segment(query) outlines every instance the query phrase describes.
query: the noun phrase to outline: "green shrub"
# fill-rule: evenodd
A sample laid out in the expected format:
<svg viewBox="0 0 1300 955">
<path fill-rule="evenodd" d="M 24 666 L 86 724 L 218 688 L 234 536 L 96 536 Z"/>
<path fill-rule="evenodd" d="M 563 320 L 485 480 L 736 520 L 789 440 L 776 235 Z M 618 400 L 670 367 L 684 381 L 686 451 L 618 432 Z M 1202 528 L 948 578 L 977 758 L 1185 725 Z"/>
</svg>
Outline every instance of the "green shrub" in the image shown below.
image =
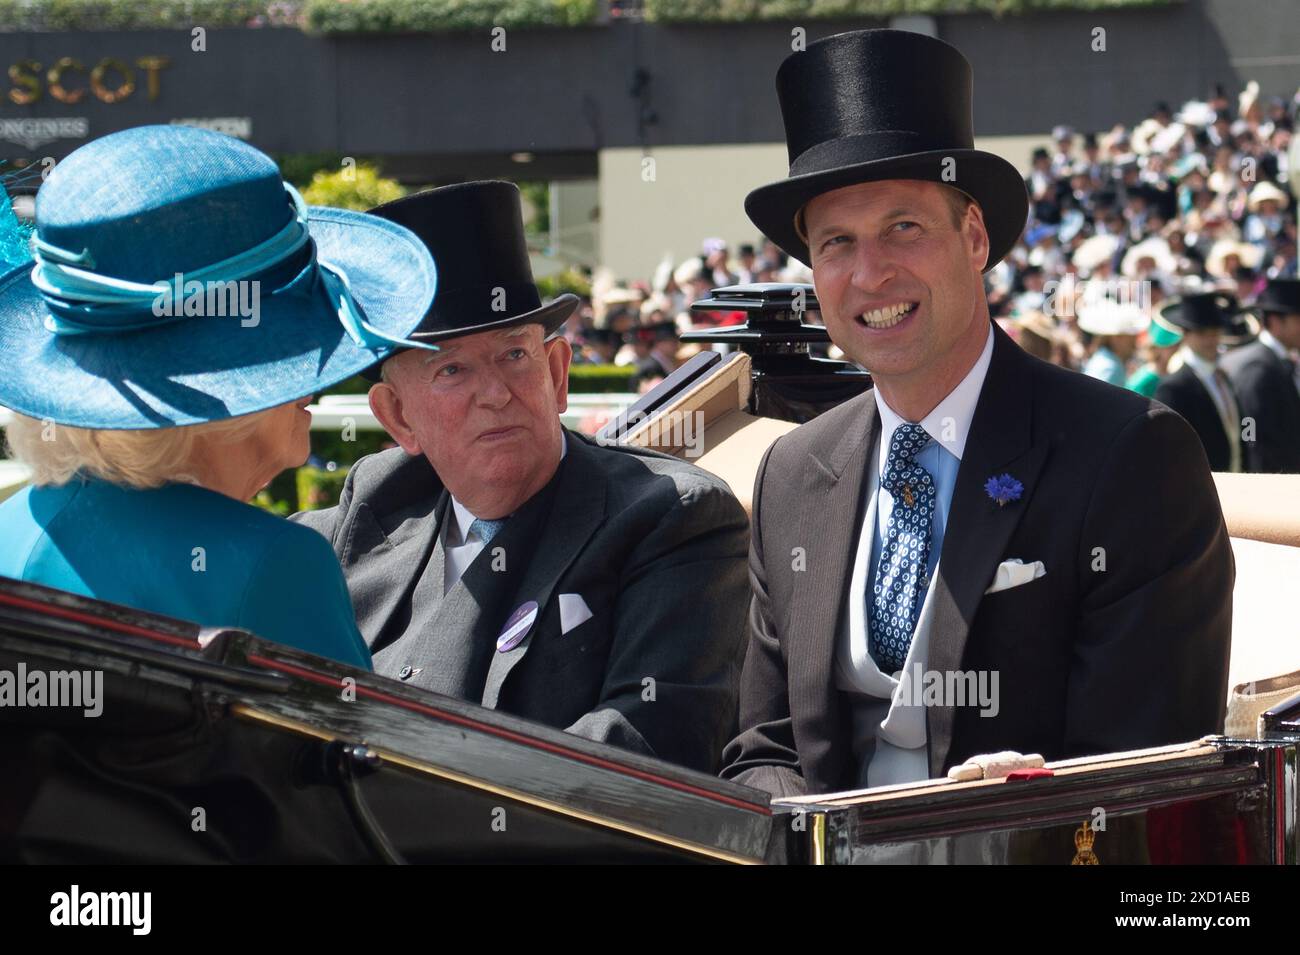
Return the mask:
<svg viewBox="0 0 1300 955">
<path fill-rule="evenodd" d="M 537 279 L 536 284 L 543 299 L 550 300 L 564 293 L 571 293 L 588 299 L 591 294 L 591 281 L 589 276 L 577 269 L 570 268 L 561 272 Z"/>
<path fill-rule="evenodd" d="M 841 19 L 862 18 L 881 19 L 899 15 L 992 14 L 996 16 L 1070 10 L 1102 10 L 1171 5 L 1184 0 L 645 0 L 644 7 L 646 20 L 666 23 L 719 22 L 837 18 Z"/>
<path fill-rule="evenodd" d="M 44 30 L 53 31 L 151 29 L 188 29 L 194 25 L 207 28 L 240 27 L 256 22 L 268 25 L 295 26 L 300 23 L 302 0 L 0 0 L 0 31 Z"/>
<path fill-rule="evenodd" d="M 632 383 L 637 373 L 634 366 L 624 366 L 597 364 L 575 364 L 570 367 L 569 378 L 569 393 L 605 393 L 632 392 L 636 390 Z"/>
<path fill-rule="evenodd" d="M 362 211 L 406 195 L 407 190 L 395 180 L 381 177 L 377 169 L 370 164 L 359 163 L 352 167 L 329 172 L 320 170 L 313 174 L 310 184 L 301 193 L 308 204 Z"/>
<path fill-rule="evenodd" d="M 321 509 L 334 506 L 338 501 L 349 469 L 342 467 L 331 470 L 306 466 L 296 469 L 296 484 L 298 509 L 304 511 Z"/>
<path fill-rule="evenodd" d="M 323 33 L 429 32 L 483 30 L 492 28 L 573 27 L 595 23 L 598 11 L 598 0 L 306 0 L 304 12 L 307 29 Z"/>
</svg>

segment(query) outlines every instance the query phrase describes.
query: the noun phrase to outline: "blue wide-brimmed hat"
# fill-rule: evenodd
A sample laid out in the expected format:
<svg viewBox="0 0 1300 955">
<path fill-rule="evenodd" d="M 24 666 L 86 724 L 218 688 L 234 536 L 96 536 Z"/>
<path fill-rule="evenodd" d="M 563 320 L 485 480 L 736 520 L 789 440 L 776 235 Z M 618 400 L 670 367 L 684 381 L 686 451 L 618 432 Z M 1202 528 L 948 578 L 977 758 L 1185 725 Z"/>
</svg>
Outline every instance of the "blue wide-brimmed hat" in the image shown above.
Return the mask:
<svg viewBox="0 0 1300 955">
<path fill-rule="evenodd" d="M 405 227 L 367 214 L 305 205 L 268 156 L 230 136 L 183 126 L 150 126 L 126 130 L 86 144 L 57 165 L 37 194 L 33 260 L 0 276 L 0 405 L 30 416 L 89 429 L 140 429 L 195 424 L 256 412 L 318 392 L 369 367 L 398 347 L 431 347 L 406 338 L 428 312 L 435 293 L 435 265 L 425 245 Z"/>
</svg>

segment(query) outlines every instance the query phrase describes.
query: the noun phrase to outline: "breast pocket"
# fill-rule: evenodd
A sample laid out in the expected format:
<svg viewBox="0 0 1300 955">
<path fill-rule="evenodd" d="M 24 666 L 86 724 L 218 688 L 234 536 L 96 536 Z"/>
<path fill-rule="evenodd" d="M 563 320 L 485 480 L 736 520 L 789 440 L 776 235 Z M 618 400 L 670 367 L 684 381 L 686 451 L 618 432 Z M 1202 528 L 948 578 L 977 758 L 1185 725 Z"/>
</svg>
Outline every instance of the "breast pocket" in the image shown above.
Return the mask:
<svg viewBox="0 0 1300 955">
<path fill-rule="evenodd" d="M 552 672 L 577 668 L 587 668 L 597 665 L 604 667 L 612 637 L 612 632 L 608 615 L 599 608 L 592 608 L 592 615 L 574 626 L 567 632 L 563 632 L 557 606 L 554 612 L 548 612 L 547 625 L 539 635 L 538 645 L 531 649 L 539 655 L 542 664 Z"/>
</svg>

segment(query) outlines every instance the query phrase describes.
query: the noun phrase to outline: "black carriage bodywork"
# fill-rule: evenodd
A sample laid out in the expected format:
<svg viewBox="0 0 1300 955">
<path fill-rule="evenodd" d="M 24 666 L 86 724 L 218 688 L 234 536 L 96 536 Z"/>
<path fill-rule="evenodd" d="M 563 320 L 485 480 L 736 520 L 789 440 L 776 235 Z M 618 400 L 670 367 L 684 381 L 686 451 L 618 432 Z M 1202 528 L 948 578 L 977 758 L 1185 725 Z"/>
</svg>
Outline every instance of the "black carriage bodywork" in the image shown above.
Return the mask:
<svg viewBox="0 0 1300 955">
<path fill-rule="evenodd" d="M 0 862 L 508 862 L 849 863 L 883 862 L 1296 864 L 1297 860 L 1297 753 L 1300 746 L 1300 699 L 1270 712 L 1263 740 L 1210 739 L 1185 746 L 1055 765 L 1052 777 L 959 784 L 937 783 L 773 802 L 751 789 L 425 691 L 234 631 L 213 631 L 22 582 L 0 579 L 0 670 L 102 671 L 104 694 L 101 716 L 55 707 L 0 709 Z M 1103 809 L 1105 829 L 1089 830 Z"/>
</svg>

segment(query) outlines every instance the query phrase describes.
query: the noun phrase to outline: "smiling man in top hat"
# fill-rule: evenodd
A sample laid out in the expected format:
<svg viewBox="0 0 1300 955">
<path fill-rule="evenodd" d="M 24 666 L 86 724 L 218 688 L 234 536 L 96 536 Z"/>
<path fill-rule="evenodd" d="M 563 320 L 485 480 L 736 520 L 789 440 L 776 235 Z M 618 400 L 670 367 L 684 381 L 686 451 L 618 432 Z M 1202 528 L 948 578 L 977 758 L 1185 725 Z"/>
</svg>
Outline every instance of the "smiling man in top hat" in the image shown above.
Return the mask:
<svg viewBox="0 0 1300 955">
<path fill-rule="evenodd" d="M 1195 430 L 1204 448 L 1211 470 L 1225 472 L 1241 472 L 1243 468 L 1243 419 L 1235 389 L 1218 361 L 1222 335 L 1233 327 L 1234 320 L 1240 313 L 1233 296 L 1220 292 L 1198 292 L 1177 297 L 1160 308 L 1157 321 L 1183 332 L 1182 366 L 1159 383 L 1154 395 L 1155 399 L 1180 414 Z"/>
<path fill-rule="evenodd" d="M 1257 341 L 1233 350 L 1223 357 L 1222 364 L 1238 394 L 1242 414 L 1255 422 L 1254 440 L 1246 443 L 1247 470 L 1258 473 L 1300 473 L 1300 384 L 1296 356 L 1300 354 L 1300 278 L 1279 278 L 1270 280 L 1255 305 L 1263 323 Z"/>
<path fill-rule="evenodd" d="M 776 77 L 790 154 L 790 177 L 750 193 L 745 209 L 765 234 L 812 268 L 822 316 L 833 341 L 874 375 L 875 387 L 775 441 L 760 467 L 753 497 L 750 636 L 741 689 L 741 732 L 724 753 L 724 776 L 785 795 L 934 778 L 972 756 L 1008 749 L 1053 758 L 1191 740 L 1222 728 L 1226 700 L 1233 561 L 1217 495 L 1196 436 L 1181 418 L 1141 397 L 1025 355 L 991 320 L 980 275 L 1007 254 L 1026 222 L 1027 194 L 1018 172 L 1001 158 L 972 148 L 970 66 L 957 50 L 936 38 L 881 29 L 836 35 L 787 58 Z"/>
<path fill-rule="evenodd" d="M 400 447 L 365 458 L 351 468 L 337 508 L 297 515 L 335 544 L 362 631 L 380 674 L 694 768 L 715 772 L 722 745 L 733 734 L 748 592 L 745 575 L 748 521 L 724 482 L 678 459 L 631 447 L 604 447 L 562 427 L 558 415 L 566 406 L 570 346 L 557 332 L 579 301 L 569 294 L 543 306 L 531 278 L 516 186 L 503 182 L 474 182 L 434 189 L 381 206 L 372 213 L 407 227 L 427 243 L 438 269 L 438 294 L 426 319 L 410 338 L 439 346 L 436 352 L 406 349 L 387 359 L 369 398 L 374 413 Z"/>
</svg>

